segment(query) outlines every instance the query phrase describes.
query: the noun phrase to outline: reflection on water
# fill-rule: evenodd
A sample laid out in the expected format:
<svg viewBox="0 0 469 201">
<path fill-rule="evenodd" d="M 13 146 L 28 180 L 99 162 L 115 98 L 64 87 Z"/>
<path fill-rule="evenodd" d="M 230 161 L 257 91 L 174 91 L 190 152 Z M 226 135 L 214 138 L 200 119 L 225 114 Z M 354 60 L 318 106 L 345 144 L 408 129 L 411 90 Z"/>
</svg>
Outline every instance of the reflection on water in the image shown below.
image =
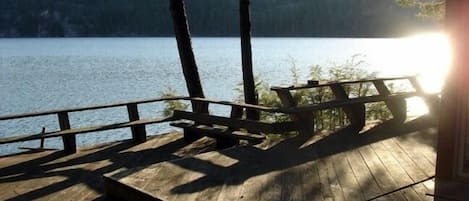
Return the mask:
<svg viewBox="0 0 469 201">
<path fill-rule="evenodd" d="M 176 44 L 174 38 L 82 38 L 50 39 L 0 39 L 0 115 L 100 104 L 156 97 L 170 87 L 182 94 L 186 94 Z M 305 82 L 308 78 L 309 67 L 313 65 L 320 65 L 326 68 L 335 64 L 342 64 L 353 55 L 362 54 L 368 70 L 379 72 L 379 76 L 419 75 L 419 78 L 427 92 L 437 92 L 440 88 L 450 62 L 450 54 L 447 40 L 444 34 L 424 34 L 407 38 L 383 39 L 311 38 L 254 38 L 252 42 L 254 71 L 255 75 L 261 75 L 266 82 L 272 85 L 292 84 L 290 69 L 293 63 L 299 71 L 300 81 Z M 242 80 L 241 70 L 240 47 L 239 38 L 193 38 L 193 45 L 204 89 L 207 97 L 225 100 L 233 100 L 238 96 L 234 90 Z M 38 132 L 44 124 L 49 129 L 57 127 L 54 116 L 38 120 L 0 122 L 0 137 L 12 134 Z M 86 115 L 71 116 L 74 125 L 85 125 L 95 122 L 120 121 L 127 116 L 121 111 L 105 111 L 106 117 L 93 114 Z M 130 137 L 128 131 L 124 130 L 107 135 L 103 134 L 100 140 L 109 141 Z M 425 112 L 425 105 L 414 100 L 409 100 L 409 113 L 415 115 Z M 142 116 L 155 116 L 161 109 L 162 105 L 147 107 Z M 96 138 L 83 136 L 79 145 L 97 143 Z M 170 127 L 158 126 L 149 133 L 167 131 Z M 53 142 L 46 141 L 54 146 L 60 146 Z M 10 148 L 0 147 L 1 152 Z"/>
</svg>

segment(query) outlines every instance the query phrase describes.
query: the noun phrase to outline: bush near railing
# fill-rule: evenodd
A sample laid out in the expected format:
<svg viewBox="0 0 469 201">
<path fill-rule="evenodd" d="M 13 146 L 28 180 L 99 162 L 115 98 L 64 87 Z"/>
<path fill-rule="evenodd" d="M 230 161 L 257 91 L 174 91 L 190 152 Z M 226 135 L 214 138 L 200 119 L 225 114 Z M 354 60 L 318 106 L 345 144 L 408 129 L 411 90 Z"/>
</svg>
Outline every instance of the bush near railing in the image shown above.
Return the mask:
<svg viewBox="0 0 469 201">
<path fill-rule="evenodd" d="M 325 68 L 319 65 L 314 65 L 309 68 L 308 77 L 309 80 L 323 80 L 328 81 L 351 80 L 373 79 L 377 77 L 377 72 L 371 72 L 365 69 L 365 62 L 361 57 L 362 55 L 357 54 L 348 59 L 342 64 L 333 64 L 329 67 Z M 314 124 L 316 130 L 333 130 L 340 128 L 349 123 L 343 110 L 337 108 L 335 109 L 328 109 L 315 112 Z M 293 93 L 293 98 L 297 101 L 298 105 L 314 104 L 326 102 L 334 99 L 334 95 L 329 88 L 320 87 L 313 89 L 298 90 Z M 269 85 L 263 80 L 261 76 L 256 76 L 255 81 L 256 90 L 258 95 L 259 105 L 274 107 L 282 107 L 282 103 L 275 92 L 271 90 Z M 384 102 L 371 103 L 366 105 L 366 116 L 368 120 L 384 120 L 392 118 L 392 113 L 388 110 Z M 359 97 L 378 93 L 371 83 L 360 83 L 362 84 L 346 86 L 345 89 L 350 97 Z M 284 122 L 291 119 L 287 114 L 261 112 L 261 120 L 271 122 Z M 188 106 L 177 100 L 166 102 L 165 112 L 169 114 L 175 109 L 186 109 Z M 290 68 L 292 80 L 292 84 L 299 84 L 299 80 L 300 74 L 293 59 Z M 237 102 L 244 102 L 242 82 L 234 89 L 238 94 Z M 175 96 L 174 91 L 169 90 L 165 95 Z M 392 84 L 387 87 L 392 91 L 396 88 Z"/>
</svg>

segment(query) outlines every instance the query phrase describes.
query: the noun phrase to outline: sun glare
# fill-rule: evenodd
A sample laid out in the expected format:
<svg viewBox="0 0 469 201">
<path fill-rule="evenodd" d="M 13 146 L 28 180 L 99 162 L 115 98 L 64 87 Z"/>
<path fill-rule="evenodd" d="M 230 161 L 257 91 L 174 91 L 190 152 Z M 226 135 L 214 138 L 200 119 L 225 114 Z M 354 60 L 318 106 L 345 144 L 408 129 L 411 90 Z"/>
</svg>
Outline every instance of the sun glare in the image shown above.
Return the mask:
<svg viewBox="0 0 469 201">
<path fill-rule="evenodd" d="M 373 63 L 380 64 L 376 70 L 382 72 L 380 75 L 384 77 L 393 76 L 416 75 L 423 89 L 427 93 L 437 93 L 441 91 L 443 84 L 451 63 L 452 54 L 449 40 L 446 34 L 442 33 L 421 33 L 401 39 L 389 40 L 389 43 L 377 45 L 371 43 L 367 45 L 374 50 L 375 54 Z M 426 105 L 418 98 L 413 98 L 408 100 L 409 115 L 418 116 L 428 112 Z"/>
<path fill-rule="evenodd" d="M 451 58 L 452 56 L 451 49 L 448 38 L 444 33 L 432 33 L 428 34 L 421 34 L 412 36 L 407 39 L 409 43 L 405 51 L 408 52 L 408 62 L 416 68 L 411 71 L 415 71 L 424 90 L 429 93 L 435 93 L 441 91 L 442 86 L 451 64 Z"/>
<path fill-rule="evenodd" d="M 418 76 L 418 79 L 426 93 L 437 93 L 441 91 L 443 84 L 451 63 L 452 53 L 448 37 L 442 33 L 428 33 L 426 34 L 419 34 L 406 38 L 406 44 L 403 50 L 405 54 L 404 61 L 406 63 L 410 66 L 409 71 Z M 428 109 L 425 103 L 420 98 L 416 98 L 408 100 L 408 106 L 410 115 L 414 115 L 416 116 L 428 113 Z"/>
</svg>

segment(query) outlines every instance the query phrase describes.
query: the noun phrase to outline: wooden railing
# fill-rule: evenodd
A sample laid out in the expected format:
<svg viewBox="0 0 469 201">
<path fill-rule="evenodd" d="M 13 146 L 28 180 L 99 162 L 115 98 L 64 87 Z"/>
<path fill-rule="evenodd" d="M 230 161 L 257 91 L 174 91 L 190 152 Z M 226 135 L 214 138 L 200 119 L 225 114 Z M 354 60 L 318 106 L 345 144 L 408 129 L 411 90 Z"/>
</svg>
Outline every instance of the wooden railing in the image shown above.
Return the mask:
<svg viewBox="0 0 469 201">
<path fill-rule="evenodd" d="M 172 119 L 169 117 L 140 119 L 139 115 L 138 106 L 140 104 L 165 101 L 174 100 L 184 100 L 189 98 L 187 97 L 169 97 L 167 98 L 160 98 L 126 102 L 101 105 L 64 109 L 46 111 L 2 116 L 0 116 L 0 121 L 33 117 L 52 115 L 57 115 L 57 120 L 60 127 L 60 131 L 43 132 L 39 134 L 34 134 L 18 135 L 11 137 L 0 138 L 0 144 L 18 142 L 41 139 L 56 137 L 62 137 L 65 153 L 76 153 L 76 134 L 108 130 L 130 127 L 132 134 L 132 139 L 136 142 L 144 142 L 146 139 L 146 134 L 145 125 L 150 124 L 164 122 Z M 77 128 L 72 128 L 69 119 L 69 114 L 73 112 L 79 112 L 83 111 L 119 107 L 123 106 L 125 106 L 127 110 L 129 121 L 111 124 Z"/>
<path fill-rule="evenodd" d="M 133 141 L 138 143 L 145 142 L 146 138 L 146 134 L 145 125 L 166 122 L 195 116 L 193 112 L 176 111 L 174 115 L 166 117 L 151 118 L 141 119 L 139 115 L 138 105 L 148 103 L 174 100 L 187 101 L 194 103 L 212 104 L 228 106 L 232 108 L 232 114 L 238 117 L 243 114 L 245 109 L 268 112 L 281 112 L 278 108 L 274 108 L 263 106 L 232 102 L 201 98 L 196 98 L 177 96 L 179 97 L 169 97 L 143 100 L 83 107 L 63 109 L 29 113 L 0 116 L 0 121 L 29 118 L 34 117 L 50 115 L 57 115 L 57 120 L 61 129 L 57 131 L 42 132 L 38 134 L 22 134 L 9 137 L 0 138 L 0 144 L 19 142 L 34 140 L 43 140 L 47 138 L 61 137 L 63 142 L 65 153 L 76 153 L 76 135 L 78 134 L 101 131 L 130 127 Z M 129 120 L 125 122 L 76 128 L 74 128 L 70 125 L 69 116 L 70 113 L 91 110 L 95 110 L 118 107 L 126 106 Z M 212 116 L 208 115 L 213 123 L 228 122 L 231 120 L 223 117 Z M 246 123 L 244 120 L 239 120 L 243 126 L 237 121 L 232 121 L 235 123 L 225 123 L 229 125 L 237 125 L 236 128 L 243 128 Z M 258 122 L 264 130 L 272 130 L 270 124 Z M 258 128 L 248 123 L 248 128 Z M 207 116 L 207 114 L 199 114 L 203 116 Z M 188 115 L 181 115 L 182 114 L 190 114 Z M 202 117 L 202 120 L 207 119 Z"/>
<path fill-rule="evenodd" d="M 406 119 L 406 105 L 405 98 L 416 96 L 422 97 L 429 107 L 431 113 L 435 113 L 435 109 L 438 105 L 435 100 L 435 94 L 426 94 L 420 85 L 415 76 L 406 76 L 404 77 L 399 77 L 372 79 L 348 81 L 336 81 L 328 82 L 310 81 L 306 84 L 281 87 L 272 87 L 271 90 L 275 91 L 283 104 L 281 111 L 287 114 L 291 114 L 292 119 L 298 122 L 301 122 L 302 128 L 298 128 L 300 132 L 310 133 L 314 128 L 313 122 L 314 118 L 313 112 L 319 110 L 338 108 L 342 108 L 347 117 L 351 123 L 351 127 L 358 131 L 362 129 L 365 124 L 365 103 L 379 102 L 383 101 L 392 114 L 395 120 L 402 122 Z M 318 103 L 302 105 L 298 105 L 297 101 L 293 97 L 292 91 L 308 89 L 320 88 L 325 87 L 330 89 L 334 95 L 334 99 L 329 101 Z M 367 95 L 359 97 L 350 97 L 346 92 L 344 85 L 362 84 L 364 83 L 372 83 L 378 93 L 377 95 Z M 395 81 L 398 80 L 408 81 L 415 91 L 393 93 L 385 84 L 386 81 Z"/>
<path fill-rule="evenodd" d="M 423 92 L 415 77 L 400 77 L 396 78 L 388 78 L 352 81 L 328 82 L 323 83 L 312 81 L 304 85 L 281 87 L 272 87 L 271 89 L 276 91 L 284 107 L 278 108 L 202 98 L 180 97 L 169 97 L 85 107 L 64 109 L 13 115 L 0 116 L 0 121 L 50 115 L 56 115 L 61 130 L 36 134 L 17 135 L 12 137 L 0 138 L 0 144 L 17 142 L 57 137 L 62 137 L 65 153 L 76 153 L 76 134 L 116 129 L 130 127 L 133 140 L 138 143 L 146 141 L 146 134 L 145 125 L 178 120 L 187 120 L 193 123 L 181 122 L 174 122 L 170 125 L 184 128 L 184 139 L 191 141 L 200 137 L 204 133 L 213 136 L 222 143 L 230 145 L 240 139 L 264 139 L 257 133 L 275 133 L 291 131 L 297 131 L 311 134 L 314 130 L 314 111 L 335 108 L 342 108 L 353 126 L 359 131 L 365 124 L 365 111 L 364 104 L 373 102 L 384 101 L 396 120 L 403 121 L 406 117 L 406 108 L 404 99 L 413 96 L 431 97 Z M 179 100 L 189 101 L 193 104 L 213 104 L 231 107 L 230 117 L 219 116 L 205 113 L 182 111 L 174 111 L 173 115 L 165 117 L 141 119 L 139 115 L 138 104 L 157 102 Z M 128 121 L 119 123 L 86 127 L 74 128 L 70 125 L 69 113 L 117 107 L 127 107 Z M 297 90 L 318 88 L 319 87 L 330 87 L 336 99 L 324 102 L 300 105 L 293 99 L 292 91 Z M 290 114 L 292 121 L 282 122 L 266 122 L 244 119 L 243 115 L 246 110 L 252 110 L 273 113 Z M 370 81 L 378 91 L 378 95 L 371 95 L 359 97 L 349 97 L 342 85 L 358 84 Z M 392 93 L 383 82 L 394 80 L 409 80 L 415 91 L 410 92 Z M 234 142 L 225 138 L 236 138 Z M 221 130 L 218 125 L 225 128 Z"/>
</svg>

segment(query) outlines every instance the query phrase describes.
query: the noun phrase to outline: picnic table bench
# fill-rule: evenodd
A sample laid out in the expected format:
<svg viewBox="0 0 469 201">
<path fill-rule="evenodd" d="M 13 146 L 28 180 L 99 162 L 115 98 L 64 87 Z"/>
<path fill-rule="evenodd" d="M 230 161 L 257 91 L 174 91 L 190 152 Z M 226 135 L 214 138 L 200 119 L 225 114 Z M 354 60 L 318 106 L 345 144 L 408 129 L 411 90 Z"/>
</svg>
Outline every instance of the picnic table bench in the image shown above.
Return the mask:
<svg viewBox="0 0 469 201">
<path fill-rule="evenodd" d="M 347 118 L 350 122 L 350 128 L 358 132 L 365 126 L 365 103 L 379 102 L 383 101 L 393 116 L 394 121 L 399 122 L 405 121 L 407 117 L 407 107 L 405 99 L 411 97 L 417 96 L 422 97 L 429 106 L 430 112 L 434 112 L 435 108 L 437 107 L 436 94 L 426 94 L 418 82 L 416 76 L 406 76 L 404 77 L 382 78 L 347 81 L 337 81 L 321 82 L 312 80 L 305 84 L 299 85 L 295 85 L 284 87 L 271 87 L 271 90 L 275 91 L 282 102 L 283 108 L 283 112 L 291 115 L 292 119 L 302 122 L 299 131 L 309 133 L 315 129 L 313 123 L 314 117 L 313 112 L 320 110 L 338 108 L 342 108 Z M 297 101 L 293 97 L 292 91 L 314 89 L 316 88 L 329 88 L 334 95 L 334 99 L 325 102 L 302 105 L 298 105 Z M 354 97 L 350 97 L 345 90 L 345 85 L 351 85 L 371 83 L 379 94 Z M 408 81 L 414 90 L 403 92 L 392 92 L 384 82 L 400 80 Z"/>
</svg>

